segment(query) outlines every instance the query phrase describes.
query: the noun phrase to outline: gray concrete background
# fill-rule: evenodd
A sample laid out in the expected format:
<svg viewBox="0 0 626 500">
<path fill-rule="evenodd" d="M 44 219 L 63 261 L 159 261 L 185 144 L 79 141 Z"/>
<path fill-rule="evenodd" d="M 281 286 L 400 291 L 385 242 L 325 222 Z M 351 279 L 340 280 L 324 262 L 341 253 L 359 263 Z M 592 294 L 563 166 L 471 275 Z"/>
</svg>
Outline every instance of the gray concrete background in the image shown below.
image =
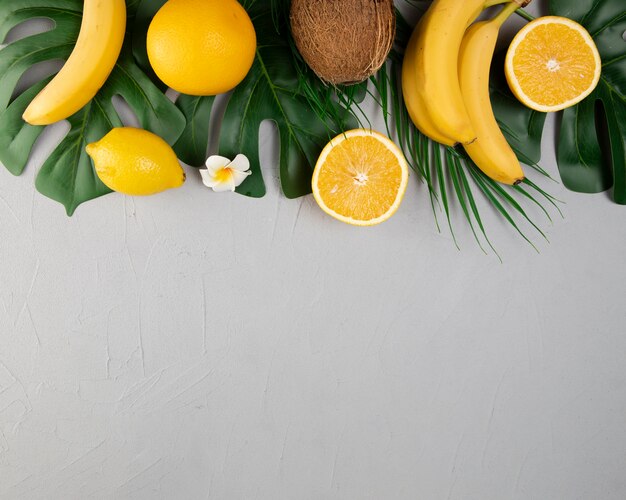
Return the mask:
<svg viewBox="0 0 626 500">
<path fill-rule="evenodd" d="M 207 191 L 191 168 L 185 187 L 156 197 L 131 199 L 115 194 L 80 207 L 73 218 L 66 218 L 62 207 L 34 192 L 33 177 L 63 128 L 54 128 L 39 144 L 23 177 L 15 178 L 0 168 L 0 498 L 5 499 L 423 499 L 626 499 L 626 337 L 624 299 L 626 292 L 626 209 L 613 204 L 607 195 L 579 195 L 550 182 L 541 182 L 563 201 L 565 218 L 545 225 L 550 244 L 535 236 L 538 254 L 489 211 L 485 213 L 487 228 L 504 262 L 479 250 L 455 210 L 460 252 L 447 232 L 437 233 L 425 190 L 413 178 L 400 212 L 388 222 L 372 229 L 350 228 L 323 215 L 311 197 L 289 201 L 279 192 L 271 127 L 263 126 L 263 166 L 270 192 L 261 201 Z M 552 118 L 545 135 L 543 167 L 556 176 Z"/>
</svg>

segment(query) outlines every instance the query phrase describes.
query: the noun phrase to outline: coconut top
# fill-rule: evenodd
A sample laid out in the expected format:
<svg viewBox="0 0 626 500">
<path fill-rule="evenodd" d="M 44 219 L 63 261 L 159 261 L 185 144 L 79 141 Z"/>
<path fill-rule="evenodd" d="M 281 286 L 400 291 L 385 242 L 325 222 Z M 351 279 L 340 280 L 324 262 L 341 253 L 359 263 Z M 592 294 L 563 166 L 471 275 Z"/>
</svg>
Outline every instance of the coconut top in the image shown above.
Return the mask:
<svg viewBox="0 0 626 500">
<path fill-rule="evenodd" d="M 293 0 L 291 7 L 291 25 L 293 37 L 297 47 L 305 61 L 323 81 L 333 84 L 347 84 L 361 82 L 376 72 L 384 63 L 391 49 L 395 35 L 395 14 L 393 0 Z"/>
</svg>

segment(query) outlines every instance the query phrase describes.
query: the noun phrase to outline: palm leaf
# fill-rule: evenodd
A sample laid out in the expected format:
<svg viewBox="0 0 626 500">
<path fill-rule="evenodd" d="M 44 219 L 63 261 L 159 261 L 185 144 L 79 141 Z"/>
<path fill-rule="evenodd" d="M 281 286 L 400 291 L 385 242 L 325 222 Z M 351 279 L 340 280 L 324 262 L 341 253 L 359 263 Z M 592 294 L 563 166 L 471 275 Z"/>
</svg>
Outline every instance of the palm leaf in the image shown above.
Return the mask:
<svg viewBox="0 0 626 500">
<path fill-rule="evenodd" d="M 502 186 L 488 178 L 472 163 L 463 150 L 442 146 L 422 135 L 413 125 L 404 106 L 401 90 L 400 79 L 403 49 L 408 41 L 412 28 L 401 13 L 397 12 L 397 40 L 388 62 L 375 77 L 371 79 L 376 101 L 381 107 L 388 134 L 395 128 L 395 136 L 407 159 L 420 180 L 427 184 L 438 231 L 437 211 L 444 212 L 451 235 L 458 246 L 454 229 L 455 219 L 452 214 L 454 205 L 460 207 L 463 221 L 468 225 L 475 240 L 482 249 L 482 239 L 495 252 L 494 248 L 489 238 L 478 208 L 486 202 L 509 223 L 513 230 L 532 246 L 536 248 L 532 241 L 521 228 L 517 219 L 524 220 L 532 230 L 545 239 L 545 233 L 524 208 L 525 202 L 535 205 L 551 220 L 549 213 L 543 203 L 547 202 L 560 213 L 555 199 L 540 188 L 534 181 L 526 180 L 531 192 L 519 187 Z M 522 107 L 512 96 L 506 87 L 502 72 L 495 71 L 491 79 L 492 97 L 495 110 L 499 117 L 517 116 L 517 121 L 504 120 L 500 122 L 504 132 L 520 160 L 528 165 L 542 177 L 549 176 L 538 164 L 542 131 L 545 115 L 533 112 Z M 425 11 L 425 2 L 407 2 L 420 12 Z M 483 203 L 476 201 L 479 195 Z"/>
</svg>

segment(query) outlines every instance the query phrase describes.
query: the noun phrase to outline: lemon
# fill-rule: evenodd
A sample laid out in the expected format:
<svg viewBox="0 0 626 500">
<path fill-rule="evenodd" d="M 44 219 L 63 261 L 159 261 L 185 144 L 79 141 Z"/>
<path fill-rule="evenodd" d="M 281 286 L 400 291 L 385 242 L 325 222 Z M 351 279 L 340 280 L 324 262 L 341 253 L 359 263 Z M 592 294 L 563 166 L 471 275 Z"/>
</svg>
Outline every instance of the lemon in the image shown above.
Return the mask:
<svg viewBox="0 0 626 500">
<path fill-rule="evenodd" d="M 166 85 L 179 92 L 192 95 L 215 95 L 230 91 L 244 79 L 253 64 L 256 51 L 256 35 L 253 24 L 244 8 L 235 0 L 168 0 L 152 19 L 147 36 L 147 50 L 150 63 L 156 74 Z"/>
<path fill-rule="evenodd" d="M 113 129 L 100 141 L 87 145 L 86 152 L 92 159 L 98 176 L 106 186 L 115 191 L 129 195 L 141 196 L 155 194 L 171 188 L 181 187 L 185 180 L 185 174 L 172 148 L 160 137 L 150 132 L 140 129 L 127 127 Z"/>
</svg>

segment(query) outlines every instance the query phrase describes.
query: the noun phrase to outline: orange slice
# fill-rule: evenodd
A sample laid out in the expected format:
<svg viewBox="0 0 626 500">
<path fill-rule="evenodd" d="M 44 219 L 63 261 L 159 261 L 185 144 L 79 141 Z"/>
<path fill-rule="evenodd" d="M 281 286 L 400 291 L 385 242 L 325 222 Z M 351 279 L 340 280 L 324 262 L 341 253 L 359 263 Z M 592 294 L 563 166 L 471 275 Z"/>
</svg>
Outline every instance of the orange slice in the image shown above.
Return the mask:
<svg viewBox="0 0 626 500">
<path fill-rule="evenodd" d="M 377 132 L 363 129 L 356 129 L 337 136 L 324 148 L 317 162 L 312 181 L 312 188 L 315 199 L 321 208 L 328 214 L 345 223 L 361 226 L 369 226 L 381 223 L 391 217 L 397 210 L 405 193 L 408 182 L 408 166 L 403 154 L 391 140 Z"/>
<path fill-rule="evenodd" d="M 528 23 L 514 38 L 508 50 L 505 63 L 506 78 L 512 91 L 521 102 L 530 108 L 538 111 L 547 112 L 562 110 L 581 101 L 593 91 L 599 82 L 601 70 L 601 59 L 595 43 L 589 33 L 579 24 L 566 18 L 555 16 L 545 16 Z"/>
</svg>

